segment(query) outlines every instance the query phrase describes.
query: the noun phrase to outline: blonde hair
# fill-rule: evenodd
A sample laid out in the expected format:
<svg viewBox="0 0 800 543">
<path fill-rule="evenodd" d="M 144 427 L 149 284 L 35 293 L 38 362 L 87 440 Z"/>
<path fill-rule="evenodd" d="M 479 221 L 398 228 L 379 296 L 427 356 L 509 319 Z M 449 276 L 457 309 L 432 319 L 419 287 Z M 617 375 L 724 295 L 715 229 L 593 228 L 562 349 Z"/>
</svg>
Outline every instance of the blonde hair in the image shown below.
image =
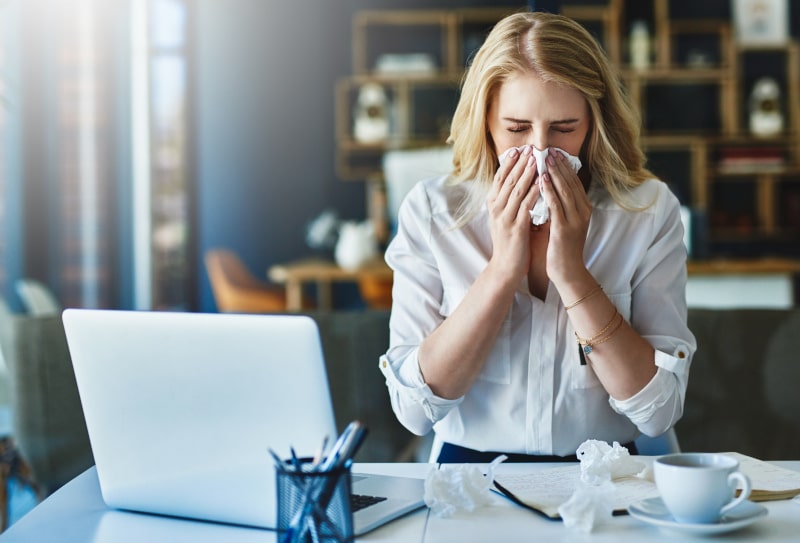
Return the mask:
<svg viewBox="0 0 800 543">
<path fill-rule="evenodd" d="M 617 203 L 627 209 L 633 209 L 632 204 L 626 202 L 626 194 L 653 175 L 644 168 L 645 156 L 639 145 L 639 115 L 631 105 L 615 71 L 598 43 L 580 24 L 564 16 L 538 12 L 521 12 L 506 17 L 497 23 L 476 55 L 463 80 L 460 99 L 453 118 L 448 142 L 453 145 L 453 170 L 449 181 L 455 185 L 473 180 L 458 214 L 458 224 L 464 224 L 480 209 L 497 168 L 498 158 L 489 135 L 487 115 L 490 104 L 499 88 L 509 77 L 521 73 L 533 73 L 544 80 L 573 88 L 580 92 L 587 102 L 591 116 L 591 125 L 580 156 L 585 168 L 590 168 L 592 183 L 604 187 Z"/>
</svg>

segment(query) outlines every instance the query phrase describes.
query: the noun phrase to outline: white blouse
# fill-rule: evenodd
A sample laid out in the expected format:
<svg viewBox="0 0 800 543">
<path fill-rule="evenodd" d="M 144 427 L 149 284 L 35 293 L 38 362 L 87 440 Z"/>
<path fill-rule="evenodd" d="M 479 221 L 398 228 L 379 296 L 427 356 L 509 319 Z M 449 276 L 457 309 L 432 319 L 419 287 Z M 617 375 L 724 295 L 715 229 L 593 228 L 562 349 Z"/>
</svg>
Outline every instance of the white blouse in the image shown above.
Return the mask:
<svg viewBox="0 0 800 543">
<path fill-rule="evenodd" d="M 386 261 L 394 271 L 393 304 L 390 321 L 390 347 L 379 363 L 389 389 L 392 406 L 400 422 L 415 434 L 424 435 L 433 428 L 440 440 L 481 451 L 569 455 L 586 439 L 629 442 L 641 432 L 654 437 L 669 429 L 682 415 L 691 358 L 697 346 L 686 322 L 686 254 L 678 201 L 664 183 L 650 179 L 631 192 L 637 206 L 652 204 L 643 211 L 628 211 L 618 206 L 602 188 L 588 191 L 593 208 L 583 256 L 588 269 L 631 326 L 655 348 L 656 375 L 637 395 L 620 402 L 610 397 L 588 364 L 582 365 L 574 332 L 557 291 L 551 282 L 544 301 L 531 295 L 523 279 L 493 348 L 478 379 L 463 397 L 453 400 L 436 397 L 421 377 L 417 357 L 420 343 L 454 311 L 491 257 L 492 245 L 486 208 L 461 229 L 454 226 L 454 213 L 464 194 L 464 185 L 447 185 L 445 176 L 417 183 L 400 207 L 398 231 L 386 251 Z"/>
</svg>

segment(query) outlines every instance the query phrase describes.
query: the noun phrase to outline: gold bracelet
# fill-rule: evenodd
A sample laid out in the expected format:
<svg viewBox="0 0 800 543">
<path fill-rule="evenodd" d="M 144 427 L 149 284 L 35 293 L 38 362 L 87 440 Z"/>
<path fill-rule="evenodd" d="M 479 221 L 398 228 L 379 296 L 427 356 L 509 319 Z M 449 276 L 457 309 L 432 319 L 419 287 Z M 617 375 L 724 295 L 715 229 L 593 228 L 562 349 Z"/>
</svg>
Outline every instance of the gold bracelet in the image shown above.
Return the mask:
<svg viewBox="0 0 800 543">
<path fill-rule="evenodd" d="M 597 345 L 609 340 L 619 329 L 623 323 L 624 319 L 620 313 L 620 317 L 617 324 L 610 330 L 606 336 L 597 341 L 592 344 Z"/>
<path fill-rule="evenodd" d="M 581 338 L 575 331 L 575 336 L 585 355 L 589 354 L 593 351 L 593 347 L 610 339 L 620 327 L 624 319 L 620 313 L 615 308 L 615 312 L 610 322 L 599 332 L 593 337 L 587 339 Z M 613 323 L 617 324 L 612 328 Z"/>
<path fill-rule="evenodd" d="M 585 295 L 569 305 L 565 306 L 565 310 L 569 310 L 583 302 L 598 292 L 602 291 L 602 286 L 598 284 L 596 287 L 591 290 Z"/>
</svg>

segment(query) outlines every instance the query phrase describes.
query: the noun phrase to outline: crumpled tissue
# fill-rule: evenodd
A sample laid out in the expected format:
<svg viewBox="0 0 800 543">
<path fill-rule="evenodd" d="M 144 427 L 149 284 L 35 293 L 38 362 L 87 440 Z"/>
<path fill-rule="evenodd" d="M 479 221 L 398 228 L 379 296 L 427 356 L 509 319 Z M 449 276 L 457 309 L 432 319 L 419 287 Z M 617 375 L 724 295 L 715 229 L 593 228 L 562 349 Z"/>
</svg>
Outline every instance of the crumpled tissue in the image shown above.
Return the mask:
<svg viewBox="0 0 800 543">
<path fill-rule="evenodd" d="M 434 514 L 442 518 L 451 516 L 459 512 L 470 512 L 481 506 L 492 504 L 491 491 L 494 476 L 493 472 L 495 467 L 508 458 L 504 455 L 500 455 L 492 461 L 485 476 L 477 465 L 471 464 L 444 464 L 438 469 L 433 469 L 427 476 L 424 486 L 424 501 Z"/>
<path fill-rule="evenodd" d="M 598 485 L 587 484 L 581 480 L 576 490 L 568 500 L 558 507 L 558 512 L 567 528 L 573 528 L 586 533 L 590 533 L 596 525 L 612 517 L 613 511 L 610 497 L 614 490 L 614 484 L 610 481 L 606 481 Z"/>
<path fill-rule="evenodd" d="M 647 472 L 646 464 L 633 459 L 626 448 L 615 441 L 612 447 L 605 442 L 597 440 L 587 440 L 579 446 L 576 453 L 580 463 L 581 474 L 578 486 L 569 500 L 561 505 L 558 511 L 566 526 L 588 533 L 598 524 L 611 518 L 613 511 L 611 496 L 614 490 L 614 479 L 629 476 L 645 477 Z"/>
<path fill-rule="evenodd" d="M 532 153 L 535 158 L 537 167 L 538 175 L 540 176 L 547 171 L 546 159 L 550 151 L 557 151 L 567 158 L 570 165 L 576 173 L 581 168 L 582 164 L 579 158 L 566 152 L 562 149 L 555 147 L 551 147 L 540 151 L 532 146 Z M 537 226 L 546 223 L 549 219 L 549 210 L 547 202 L 543 192 L 540 192 L 539 196 L 533 208 L 530 212 L 532 223 Z M 498 159 L 501 165 L 509 153 L 513 149 L 522 149 L 518 147 L 512 147 L 503 152 Z"/>
<path fill-rule="evenodd" d="M 611 447 L 604 441 L 594 440 L 587 440 L 579 446 L 576 453 L 580 462 L 581 474 L 581 479 L 584 483 L 597 485 L 615 479 L 639 474 L 646 468 L 645 464 L 634 459 L 629 455 L 628 449 L 615 441 Z"/>
</svg>

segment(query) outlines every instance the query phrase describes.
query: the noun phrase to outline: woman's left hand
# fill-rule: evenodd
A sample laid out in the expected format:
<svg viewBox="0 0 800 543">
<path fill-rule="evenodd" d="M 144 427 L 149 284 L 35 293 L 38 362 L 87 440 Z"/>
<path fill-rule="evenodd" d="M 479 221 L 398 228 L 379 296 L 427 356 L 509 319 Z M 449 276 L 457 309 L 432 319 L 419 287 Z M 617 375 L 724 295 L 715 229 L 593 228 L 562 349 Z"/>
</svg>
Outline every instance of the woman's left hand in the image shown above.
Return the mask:
<svg viewBox="0 0 800 543">
<path fill-rule="evenodd" d="M 548 203 L 550 215 L 550 234 L 547 255 L 547 275 L 556 285 L 576 279 L 586 273 L 583 252 L 592 211 L 592 207 L 581 181 L 561 153 L 556 152 L 547 155 L 547 173 L 543 174 L 540 184 Z"/>
</svg>

